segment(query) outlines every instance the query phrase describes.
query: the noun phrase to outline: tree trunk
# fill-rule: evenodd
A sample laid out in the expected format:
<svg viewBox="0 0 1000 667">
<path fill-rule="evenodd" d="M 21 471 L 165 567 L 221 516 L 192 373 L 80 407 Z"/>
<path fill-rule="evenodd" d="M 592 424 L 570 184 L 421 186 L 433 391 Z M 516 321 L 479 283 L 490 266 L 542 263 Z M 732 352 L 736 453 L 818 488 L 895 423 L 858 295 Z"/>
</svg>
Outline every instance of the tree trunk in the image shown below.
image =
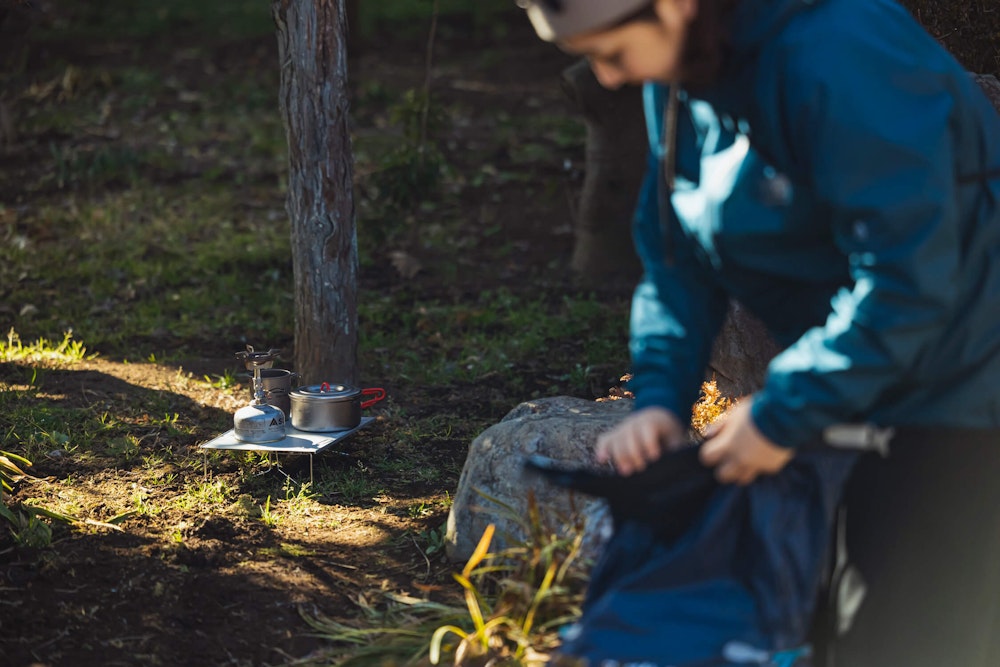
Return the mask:
<svg viewBox="0 0 1000 667">
<path fill-rule="evenodd" d="M 348 125 L 349 111 L 347 92 L 347 30 L 345 0 L 273 0 L 272 9 L 277 26 L 280 66 L 280 109 L 286 130 L 289 162 L 287 209 L 291 223 L 295 308 L 294 366 L 304 384 L 323 382 L 358 384 L 357 338 L 357 245 L 354 215 L 352 150 Z"/>
<path fill-rule="evenodd" d="M 598 281 L 613 275 L 636 277 L 640 271 L 631 236 L 631 223 L 645 169 L 648 148 L 640 89 L 634 86 L 610 91 L 600 85 L 584 59 L 563 71 L 564 89 L 582 113 L 587 129 L 585 175 L 575 223 L 575 241 L 571 264 L 573 269 L 581 278 Z"/>
</svg>

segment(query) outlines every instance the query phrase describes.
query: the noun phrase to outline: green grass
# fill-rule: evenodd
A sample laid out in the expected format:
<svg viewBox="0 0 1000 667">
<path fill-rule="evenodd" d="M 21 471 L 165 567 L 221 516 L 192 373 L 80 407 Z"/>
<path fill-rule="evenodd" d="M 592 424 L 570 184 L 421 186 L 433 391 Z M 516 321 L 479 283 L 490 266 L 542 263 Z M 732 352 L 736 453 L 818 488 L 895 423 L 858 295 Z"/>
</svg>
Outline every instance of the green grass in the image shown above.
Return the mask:
<svg viewBox="0 0 1000 667">
<path fill-rule="evenodd" d="M 418 36 L 428 29 L 435 0 L 379 0 L 375 2 L 361 0 L 359 11 L 360 28 L 364 34 L 370 34 L 379 29 L 403 34 L 407 36 Z M 466 18 L 475 30 L 494 30 L 500 25 L 502 16 L 513 14 L 512 3 L 501 0 L 478 0 L 472 3 L 465 0 L 438 0 L 440 15 L 453 17 L 458 16 Z"/>
<path fill-rule="evenodd" d="M 551 352 L 554 345 L 562 346 L 582 364 L 596 364 L 620 357 L 624 339 L 620 307 L 602 303 L 592 296 L 567 296 L 553 301 L 549 294 L 516 294 L 506 289 L 499 289 L 456 302 L 418 302 L 410 309 L 402 310 L 390 299 L 368 299 L 362 312 L 363 348 L 379 354 L 391 350 L 398 336 L 417 342 L 410 354 L 402 354 L 390 364 L 398 378 L 412 382 L 443 381 L 475 382 L 499 373 L 507 374 Z M 425 351 L 431 351 L 433 358 L 429 360 Z"/>
<path fill-rule="evenodd" d="M 172 442 L 192 435 L 195 426 L 190 417 L 182 421 L 177 414 L 166 412 L 164 406 L 172 406 L 171 399 L 154 395 L 146 400 L 136 401 L 127 412 L 112 414 L 98 405 L 75 407 L 68 405 L 65 396 L 47 392 L 46 371 L 34 372 L 29 384 L 13 384 L 0 381 L 0 433 L 5 447 L 33 460 L 44 458 L 69 458 L 83 468 L 108 465 L 127 467 L 145 457 L 165 457 L 164 453 L 153 448 L 152 443 L 162 440 Z"/>
<path fill-rule="evenodd" d="M 270 14 L 270 3 L 265 0 L 228 0 L 224 2 L 206 3 L 195 0 L 173 0 L 150 5 L 124 0 L 107 0 L 100 3 L 78 3 L 81 7 L 76 6 L 56 17 L 55 26 L 48 31 L 51 38 L 84 37 L 107 39 L 109 35 L 122 39 L 144 40 L 155 37 L 162 39 L 187 40 L 194 36 L 215 36 L 227 39 L 238 39 L 266 34 L 274 30 Z"/>
<path fill-rule="evenodd" d="M 26 134 L 64 136 L 50 141 L 35 181 L 27 180 L 25 190 L 49 193 L 22 210 L 0 204 L 0 222 L 22 230 L 0 246 L 0 284 L 17 286 L 8 299 L 15 314 L 10 323 L 22 336 L 52 339 L 70 330 L 99 354 L 163 362 L 192 353 L 205 339 L 286 344 L 293 336 L 290 243 L 285 204 L 285 138 L 277 108 L 277 66 L 238 69 L 205 83 L 205 74 L 186 79 L 160 71 L 158 59 L 113 58 L 96 64 L 53 63 L 49 79 L 13 80 L 36 92 L 19 120 Z M 376 376 L 387 371 L 405 382 L 472 381 L 521 368 L 540 354 L 549 354 L 554 341 L 573 340 L 574 364 L 592 368 L 614 348 L 620 360 L 621 308 L 586 311 L 573 301 L 594 301 L 584 294 L 562 303 L 522 290 L 447 300 L 416 295 L 416 308 L 400 307 L 410 295 L 369 293 L 361 282 L 361 354 Z M 383 193 L 366 191 L 390 161 L 398 133 L 360 131 L 356 143 L 358 182 L 358 241 L 362 266 L 375 266 L 387 246 L 405 243 L 419 223 L 421 240 L 445 258 L 426 268 L 431 277 L 454 283 L 462 279 L 458 259 L 464 249 L 485 243 L 501 262 L 514 251 L 509 243 L 469 229 L 465 213 L 450 195 L 465 188 L 491 188 L 494 182 L 471 180 L 443 164 L 440 185 L 448 191 L 420 198 L 420 215 L 434 218 L 432 224 L 414 222 L 414 212 L 385 206 Z M 177 62 L 208 68 L 215 38 L 252 37 L 274 32 L 267 1 L 204 4 L 175 0 L 148 9 L 118 0 L 91 6 L 72 6 L 42 37 L 123 40 L 155 37 L 172 45 L 162 64 L 167 69 Z M 415 106 L 407 92 L 367 82 L 361 86 L 358 108 L 405 133 Z M 429 0 L 362 3 L 362 22 L 418 24 L 433 8 Z M 514 11 L 504 2 L 468 3 L 446 0 L 440 6 L 443 16 L 466 16 L 479 25 L 491 24 Z M 537 114 L 536 133 L 557 146 L 578 145 L 582 139 L 579 122 Z M 498 132 L 516 137 L 532 119 L 507 116 L 498 120 Z M 542 157 L 545 145 L 524 141 L 513 154 L 523 164 Z M 431 116 L 447 129 L 452 112 L 432 99 Z M 585 390 L 582 374 L 572 375 L 573 391 Z M 399 346 L 392 338 L 403 332 L 412 345 Z"/>
<path fill-rule="evenodd" d="M 18 329 L 43 335 L 71 330 L 92 348 L 122 355 L 129 346 L 132 358 L 162 357 L 156 345 L 136 348 L 134 343 L 169 336 L 193 346 L 208 337 L 232 340 L 285 341 L 292 337 L 291 263 L 287 229 L 270 218 L 280 212 L 278 197 L 268 206 L 249 210 L 235 193 L 181 186 L 168 198 L 146 188 L 109 195 L 98 201 L 82 201 L 72 210 L 42 206 L 36 215 L 51 235 L 74 235 L 83 242 L 72 245 L 48 241 L 0 248 L 7 274 L 44 274 L 44 280 L 23 284 L 16 294 L 21 308 L 32 305 L 32 316 L 18 322 Z M 381 366 L 403 381 L 418 382 L 437 380 L 476 381 L 495 373 L 506 373 L 549 353 L 555 344 L 570 346 L 576 362 L 586 367 L 621 357 L 624 327 L 620 304 L 607 304 L 586 293 L 559 297 L 500 289 L 449 301 L 433 298 L 400 308 L 400 296 L 364 292 L 360 302 L 361 355 L 382 361 Z M 52 354 L 81 354 L 70 339 L 50 346 Z M 30 354 L 17 340 L 0 347 L 0 355 Z M 400 336 L 410 344 L 399 347 Z"/>
<path fill-rule="evenodd" d="M 371 503 L 374 498 L 385 491 L 381 481 L 374 476 L 369 468 L 359 460 L 356 465 L 345 468 L 337 468 L 329 470 L 322 480 L 316 484 L 315 492 L 320 496 L 344 505 L 365 504 Z"/>
<path fill-rule="evenodd" d="M 169 199 L 150 187 L 112 194 L 97 200 L 83 201 L 68 211 L 56 205 L 39 208 L 33 219 L 50 233 L 76 236 L 82 243 L 41 242 L 0 249 L 8 275 L 44 273 L 44 279 L 18 290 L 21 306 L 32 305 L 32 319 L 18 323 L 18 330 L 45 332 L 71 329 L 95 348 L 123 348 L 128 341 L 168 334 L 189 340 L 208 335 L 210 322 L 235 338 L 237 331 L 272 341 L 290 336 L 292 326 L 287 314 L 292 304 L 290 283 L 291 267 L 287 230 L 267 219 L 267 210 L 278 210 L 280 199 L 273 202 L 275 209 L 247 210 L 236 193 L 224 190 L 210 192 L 183 186 L 174 190 Z M 245 313 L 257 311 L 250 319 Z"/>
<path fill-rule="evenodd" d="M 107 0 L 100 3 L 81 3 L 61 12 L 44 35 L 53 40 L 72 38 L 108 38 L 109 34 L 119 39 L 176 41 L 188 43 L 198 38 L 238 40 L 274 33 L 270 0 L 228 0 L 224 2 L 205 3 L 194 0 L 172 0 L 151 6 L 126 0 Z M 380 30 L 394 31 L 411 38 L 427 31 L 434 4 L 432 0 L 360 0 L 358 29 L 367 35 Z M 467 17 L 473 27 L 481 30 L 496 29 L 503 16 L 512 14 L 514 10 L 506 0 L 440 0 L 439 6 L 442 16 Z"/>
</svg>

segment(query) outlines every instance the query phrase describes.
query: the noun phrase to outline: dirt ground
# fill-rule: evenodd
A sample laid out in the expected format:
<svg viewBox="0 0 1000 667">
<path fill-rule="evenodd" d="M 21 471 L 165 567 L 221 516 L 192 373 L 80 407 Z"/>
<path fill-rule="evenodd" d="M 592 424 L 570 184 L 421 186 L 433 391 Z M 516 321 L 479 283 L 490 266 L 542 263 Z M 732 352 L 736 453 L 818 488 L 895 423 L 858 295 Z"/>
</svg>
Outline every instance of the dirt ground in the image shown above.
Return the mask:
<svg viewBox="0 0 1000 667">
<path fill-rule="evenodd" d="M 123 531 L 94 527 L 71 530 L 56 525 L 54 547 L 36 552 L 11 549 L 6 536 L 0 536 L 0 663 L 6 667 L 108 667 L 120 665 L 215 665 L 254 666 L 286 664 L 323 650 L 328 644 L 311 634 L 303 615 L 320 613 L 333 618 L 355 618 L 372 590 L 397 590 L 419 595 L 451 596 L 453 564 L 443 562 L 439 553 L 428 557 L 415 536 L 440 526 L 448 512 L 439 491 L 456 484 L 468 443 L 467 434 L 434 439 L 432 460 L 446 476 L 431 486 L 382 478 L 380 486 L 392 492 L 369 500 L 330 501 L 283 514 L 274 526 L 244 512 L 192 513 L 175 506 L 156 514 L 140 514 L 128 520 Z M 198 427 L 188 435 L 168 434 L 160 424 L 135 425 L 147 444 L 170 436 L 185 455 L 163 464 L 157 489 L 146 488 L 138 466 L 107 469 L 57 456 L 36 461 L 33 472 L 56 498 L 67 475 L 82 479 L 73 492 L 88 495 L 88 510 L 108 516 L 133 506 L 145 493 L 181 497 L 184 488 L 201 480 L 240 486 L 240 463 L 223 455 L 202 462 L 196 447 L 227 428 L 243 399 L 186 379 L 233 369 L 231 346 L 209 344 L 200 357 L 172 365 L 128 363 L 97 359 L 46 372 L 45 393 L 65 406 L 105 404 L 110 411 L 169 392 L 171 410 L 197 417 Z M 444 44 L 438 56 L 443 65 L 434 89 L 467 105 L 504 104 L 514 113 L 529 95 L 563 105 L 556 75 L 570 60 L 537 40 L 525 28 L 508 36 L 506 49 L 492 68 L 477 68 L 474 59 L 455 58 Z M 509 224 L 507 236 L 518 245 L 517 259 L 494 270 L 469 271 L 462 288 L 470 291 L 525 279 L 531 266 L 567 259 L 572 237 L 565 223 L 551 227 L 523 224 L 523 202 L 512 196 L 496 203 L 499 224 Z M 441 396 L 429 391 L 394 396 L 394 408 L 419 412 L 445 409 L 498 416 L 488 387 L 469 387 L 459 395 Z M 339 470 L 394 455 L 380 438 L 359 438 L 345 450 L 316 457 L 323 470 Z M 384 60 L 370 45 L 354 64 L 356 81 L 384 80 L 420 69 L 410 54 Z M 260 67 L 276 56 L 274 39 L 238 46 Z M 308 463 L 299 457 L 261 475 L 308 478 Z M 25 382 L 23 367 L 0 363 L 0 380 L 14 388 Z M 97 45 L 73 47 L 90 63 L 119 56 Z M 361 277 L 371 289 L 394 287 L 373 272 Z M 564 202 L 551 218 L 568 220 Z M 470 215 L 478 215 L 480 202 L 468 201 Z"/>
<path fill-rule="evenodd" d="M 393 489 L 393 497 L 359 503 L 331 504 L 284 516 L 270 527 L 258 518 L 225 511 L 213 514 L 176 509 L 130 519 L 124 531 L 57 528 L 54 548 L 33 553 L 25 550 L 0 554 L 0 615 L 2 631 L 0 650 L 5 665 L 271 665 L 308 654 L 324 644 L 309 637 L 300 611 L 317 611 L 338 619 L 358 614 L 357 596 L 373 589 L 412 590 L 435 584 L 451 567 L 425 556 L 411 536 L 441 520 L 441 514 L 411 518 L 404 509 L 420 497 L 420 489 Z M 191 409 L 204 412 L 207 435 L 240 404 L 234 397 L 178 383 L 176 372 L 153 365 L 94 363 L 75 365 L 65 376 L 66 401 L 118 403 L 143 400 L 144 393 L 168 391 L 178 393 Z M 179 496 L 185 483 L 218 479 L 234 485 L 238 469 L 223 459 L 202 470 L 178 470 L 176 483 L 143 490 L 141 470 L 88 468 L 56 460 L 38 461 L 33 472 L 56 483 L 70 474 L 85 477 L 87 494 L 100 498 L 89 510 L 126 506 L 136 491 Z M 386 453 L 351 449 L 326 466 L 363 464 L 367 457 Z M 286 456 L 284 472 L 308 479 L 305 462 Z M 193 437 L 190 448 L 207 437 Z M 461 457 L 457 447 L 447 455 Z M 60 383 L 46 382 L 51 391 Z"/>
</svg>

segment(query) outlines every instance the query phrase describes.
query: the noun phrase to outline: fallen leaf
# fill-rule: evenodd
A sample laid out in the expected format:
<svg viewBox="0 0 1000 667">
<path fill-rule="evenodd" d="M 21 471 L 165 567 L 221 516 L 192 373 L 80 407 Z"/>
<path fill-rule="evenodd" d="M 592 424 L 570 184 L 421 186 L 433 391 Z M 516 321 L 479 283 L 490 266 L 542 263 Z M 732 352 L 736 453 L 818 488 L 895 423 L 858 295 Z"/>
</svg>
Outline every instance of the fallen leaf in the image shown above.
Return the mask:
<svg viewBox="0 0 1000 667">
<path fill-rule="evenodd" d="M 423 268 L 422 263 L 416 258 L 404 251 L 398 250 L 390 252 L 390 259 L 393 266 L 402 277 L 407 279 L 411 279 L 419 273 Z"/>
</svg>

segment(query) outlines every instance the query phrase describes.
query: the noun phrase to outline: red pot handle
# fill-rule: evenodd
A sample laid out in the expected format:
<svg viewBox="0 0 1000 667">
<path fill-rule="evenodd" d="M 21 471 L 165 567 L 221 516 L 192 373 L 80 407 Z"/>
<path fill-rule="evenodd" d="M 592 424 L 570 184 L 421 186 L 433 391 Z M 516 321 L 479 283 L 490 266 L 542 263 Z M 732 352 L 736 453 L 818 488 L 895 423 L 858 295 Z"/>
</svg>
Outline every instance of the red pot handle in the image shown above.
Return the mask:
<svg viewBox="0 0 1000 667">
<path fill-rule="evenodd" d="M 365 408 L 369 407 L 382 400 L 386 397 L 386 392 L 383 388 L 374 388 L 365 388 L 360 391 L 363 396 L 374 396 L 372 398 L 362 401 L 360 407 Z"/>
</svg>

